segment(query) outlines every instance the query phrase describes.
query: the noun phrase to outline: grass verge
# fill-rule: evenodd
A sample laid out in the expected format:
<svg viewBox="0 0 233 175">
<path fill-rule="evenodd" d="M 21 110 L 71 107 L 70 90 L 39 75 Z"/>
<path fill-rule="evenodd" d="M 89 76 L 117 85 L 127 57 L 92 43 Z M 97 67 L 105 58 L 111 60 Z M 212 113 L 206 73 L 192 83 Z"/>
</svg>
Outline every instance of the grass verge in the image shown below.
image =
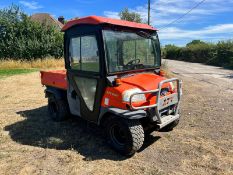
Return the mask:
<svg viewBox="0 0 233 175">
<path fill-rule="evenodd" d="M 45 59 L 38 59 L 30 61 L 18 60 L 14 60 L 8 59 L 4 60 L 0 60 L 0 70 L 17 69 L 44 69 L 55 68 L 59 68 L 63 67 L 64 69 L 64 59 L 47 58 Z"/>
<path fill-rule="evenodd" d="M 170 78 L 174 77 L 174 76 L 170 70 L 169 70 L 167 61 L 165 60 L 164 59 L 161 66 L 161 70 L 165 73 L 165 77 Z"/>
<path fill-rule="evenodd" d="M 41 69 L 49 69 L 54 68 L 52 69 L 60 68 L 64 68 L 64 60 L 62 59 L 47 58 L 45 59 L 38 59 L 30 61 L 18 60 L 14 60 L 8 59 L 4 60 L 0 60 L 0 78 L 6 77 L 14 75 L 21 74 L 29 73 L 37 71 Z"/>
<path fill-rule="evenodd" d="M 0 69 L 0 78 L 1 78 L 14 75 L 21 74 L 29 73 L 37 71 L 39 69 Z"/>
</svg>

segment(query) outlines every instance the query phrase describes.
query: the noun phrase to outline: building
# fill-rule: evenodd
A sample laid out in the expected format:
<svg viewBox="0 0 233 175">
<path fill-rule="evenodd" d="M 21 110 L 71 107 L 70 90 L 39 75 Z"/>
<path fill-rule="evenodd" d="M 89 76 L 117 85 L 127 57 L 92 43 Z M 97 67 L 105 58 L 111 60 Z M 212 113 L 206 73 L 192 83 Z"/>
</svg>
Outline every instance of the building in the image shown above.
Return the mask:
<svg viewBox="0 0 233 175">
<path fill-rule="evenodd" d="M 46 24 L 55 26 L 58 30 L 62 30 L 60 29 L 64 26 L 65 20 L 63 16 L 61 16 L 59 17 L 58 20 L 54 18 L 54 17 L 47 13 L 35 13 L 37 14 L 33 14 L 31 17 L 32 20 L 35 21 Z"/>
</svg>

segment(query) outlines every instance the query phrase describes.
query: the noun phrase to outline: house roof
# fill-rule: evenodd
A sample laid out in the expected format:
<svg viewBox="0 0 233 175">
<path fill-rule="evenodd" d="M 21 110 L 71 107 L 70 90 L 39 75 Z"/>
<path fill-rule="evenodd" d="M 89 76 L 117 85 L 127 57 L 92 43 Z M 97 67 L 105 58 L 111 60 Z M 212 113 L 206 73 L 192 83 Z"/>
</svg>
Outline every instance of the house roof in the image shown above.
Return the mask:
<svg viewBox="0 0 233 175">
<path fill-rule="evenodd" d="M 54 17 L 47 13 L 35 13 L 37 14 L 33 14 L 31 17 L 32 20 L 35 21 L 42 23 L 46 23 L 55 25 L 56 26 L 61 29 L 63 28 L 61 27 L 65 26 L 60 22 L 54 18 Z"/>
<path fill-rule="evenodd" d="M 93 16 L 84 17 L 84 18 L 76 19 L 72 20 L 66 23 L 62 29 L 62 31 L 64 31 L 76 25 L 81 24 L 90 24 L 94 25 L 101 24 L 109 24 L 114 25 L 127 27 L 134 28 L 150 30 L 158 30 L 149 25 L 140 23 L 125 21 L 126 20 L 113 19 L 104 17 L 94 16 Z"/>
</svg>

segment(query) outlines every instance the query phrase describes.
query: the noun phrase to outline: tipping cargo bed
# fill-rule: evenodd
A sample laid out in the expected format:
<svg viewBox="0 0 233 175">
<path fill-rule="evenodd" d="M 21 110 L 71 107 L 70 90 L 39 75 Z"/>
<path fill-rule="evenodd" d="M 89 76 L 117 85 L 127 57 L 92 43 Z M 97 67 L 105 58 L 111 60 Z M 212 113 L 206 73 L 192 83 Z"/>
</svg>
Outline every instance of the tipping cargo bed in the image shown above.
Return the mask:
<svg viewBox="0 0 233 175">
<path fill-rule="evenodd" d="M 57 88 L 66 90 L 67 88 L 66 71 L 67 70 L 53 70 L 51 71 L 40 71 L 41 77 L 41 84 L 47 86 L 55 87 Z"/>
</svg>

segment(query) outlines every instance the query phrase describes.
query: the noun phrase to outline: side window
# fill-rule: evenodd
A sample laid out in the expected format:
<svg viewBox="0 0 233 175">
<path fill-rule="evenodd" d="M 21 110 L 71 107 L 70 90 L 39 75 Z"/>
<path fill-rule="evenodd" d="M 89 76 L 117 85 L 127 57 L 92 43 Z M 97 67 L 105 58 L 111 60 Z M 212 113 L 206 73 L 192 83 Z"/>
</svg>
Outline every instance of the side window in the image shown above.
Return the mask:
<svg viewBox="0 0 233 175">
<path fill-rule="evenodd" d="M 70 46 L 69 50 L 70 52 L 70 56 L 71 68 L 77 70 L 89 71 L 94 72 L 99 72 L 99 54 L 96 37 L 93 35 L 89 35 L 91 36 L 85 36 L 73 38 L 70 41 Z"/>
<path fill-rule="evenodd" d="M 81 55 L 80 54 L 80 44 L 81 38 L 79 37 L 75 38 L 72 38 L 70 42 L 69 53 L 70 53 L 69 58 L 70 56 L 70 61 L 72 69 L 80 70 L 81 67 L 80 66 Z"/>
</svg>

